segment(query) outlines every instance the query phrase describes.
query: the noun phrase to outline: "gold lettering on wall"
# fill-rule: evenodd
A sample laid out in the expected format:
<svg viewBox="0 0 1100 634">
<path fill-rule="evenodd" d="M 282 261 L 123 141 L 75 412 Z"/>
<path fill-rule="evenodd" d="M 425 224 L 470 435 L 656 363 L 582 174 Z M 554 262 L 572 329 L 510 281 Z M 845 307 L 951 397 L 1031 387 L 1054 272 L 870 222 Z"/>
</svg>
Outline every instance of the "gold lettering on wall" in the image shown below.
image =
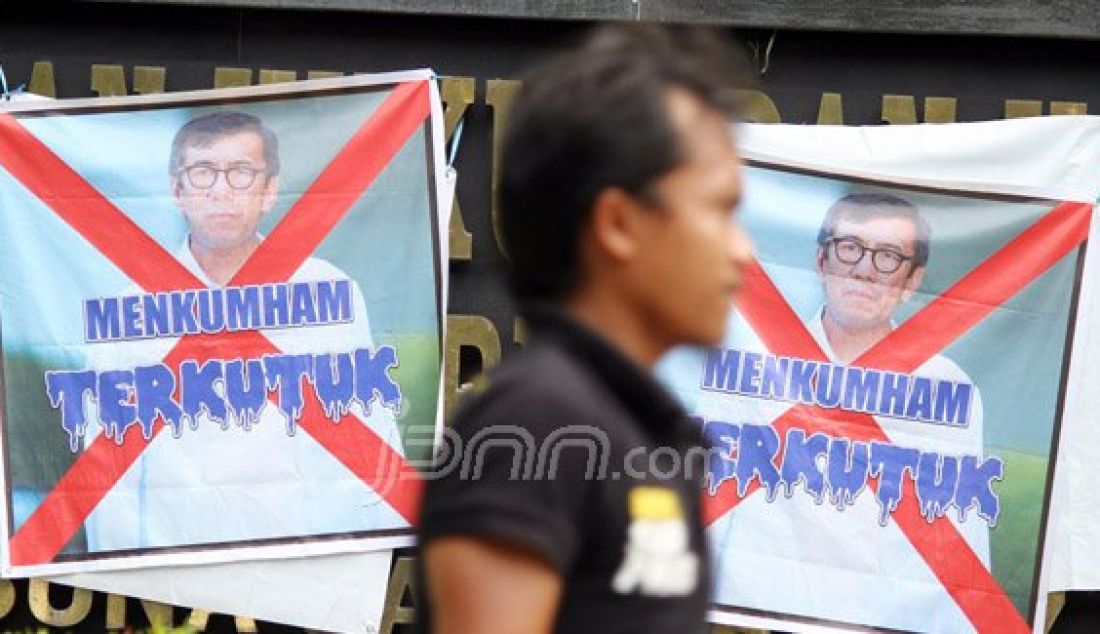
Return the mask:
<svg viewBox="0 0 1100 634">
<path fill-rule="evenodd" d="M 491 185 L 491 216 L 496 243 L 501 254 L 507 257 L 503 239 L 498 198 L 500 161 L 503 144 L 503 131 L 506 127 L 509 111 L 521 86 L 521 82 L 517 80 L 493 79 L 487 81 L 486 88 L 486 104 L 494 110 L 492 133 Z"/>
<path fill-rule="evenodd" d="M 72 627 L 86 618 L 91 611 L 93 595 L 90 591 L 80 588 L 73 588 L 72 602 L 65 609 L 58 609 L 51 605 L 49 598 L 49 591 L 50 583 L 41 579 L 29 579 L 29 606 L 34 617 L 44 624 L 54 627 Z"/>
<path fill-rule="evenodd" d="M 135 66 L 133 69 L 133 92 L 137 94 L 156 94 L 165 92 L 166 76 L 166 69 L 162 67 L 144 66 Z"/>
<path fill-rule="evenodd" d="M 458 123 L 470 105 L 474 102 L 475 92 L 475 79 L 470 77 L 443 77 L 440 83 L 441 98 L 444 108 L 445 137 L 450 140 Z M 453 260 L 472 260 L 472 236 L 465 226 L 456 190 L 449 225 L 449 257 Z"/>
<path fill-rule="evenodd" d="M 1072 102 L 1050 101 L 1050 115 L 1083 115 L 1087 114 L 1087 103 L 1083 102 Z"/>
<path fill-rule="evenodd" d="M 525 320 L 521 317 L 516 316 L 513 320 L 513 339 L 514 343 L 521 346 L 526 345 L 527 335 L 527 326 Z"/>
<path fill-rule="evenodd" d="M 40 61 L 33 64 L 31 76 L 27 90 L 32 93 L 43 96 L 52 98 L 56 98 L 56 87 L 54 75 L 54 70 L 52 62 L 44 61 Z"/>
<path fill-rule="evenodd" d="M 1042 114 L 1042 101 L 1036 100 L 1027 100 L 1009 99 L 1004 101 L 1004 119 L 1039 116 Z"/>
<path fill-rule="evenodd" d="M 881 120 L 887 123 L 897 125 L 917 124 L 915 98 L 911 95 L 883 95 L 882 102 Z"/>
<path fill-rule="evenodd" d="M 142 599 L 140 602 L 147 619 L 154 628 L 167 628 L 173 626 L 173 610 L 171 605 L 149 600 Z"/>
<path fill-rule="evenodd" d="M 205 632 L 208 625 L 210 614 L 207 610 L 193 609 L 185 623 L 189 626 L 200 632 Z M 235 628 L 237 632 L 257 632 L 257 627 L 253 619 L 245 617 L 234 617 Z"/>
<path fill-rule="evenodd" d="M 388 585 L 380 626 L 380 634 L 391 634 L 395 624 L 412 624 L 416 622 L 416 613 L 415 606 L 406 605 L 405 597 L 416 597 L 417 580 L 415 558 L 411 557 L 398 557 L 395 561 Z"/>
<path fill-rule="evenodd" d="M 760 123 L 780 123 L 781 121 L 779 110 L 773 100 L 763 92 L 754 90 L 739 91 L 740 96 L 744 100 L 745 108 L 744 119 L 749 122 Z"/>
<path fill-rule="evenodd" d="M 952 123 L 956 122 L 957 103 L 957 98 L 945 97 L 926 97 L 924 101 L 924 122 L 929 123 Z"/>
<path fill-rule="evenodd" d="M 12 581 L 7 579 L 2 579 L 0 582 L 0 620 L 9 615 L 14 606 L 16 599 L 16 594 L 14 585 Z"/>
<path fill-rule="evenodd" d="M 321 79 L 339 77 L 343 76 L 342 72 L 335 71 L 313 70 L 307 71 L 307 79 Z"/>
<path fill-rule="evenodd" d="M 123 65 L 110 65 L 96 64 L 91 66 L 91 78 L 90 83 L 91 91 L 95 93 L 100 97 L 123 96 L 127 94 Z"/>
<path fill-rule="evenodd" d="M 197 631 L 202 632 L 206 630 L 208 624 L 210 613 L 204 610 L 196 609 L 190 613 L 186 623 L 189 627 L 193 628 Z"/>
<path fill-rule="evenodd" d="M 819 105 L 819 109 L 816 123 L 819 125 L 843 125 L 843 110 L 842 95 L 838 93 L 827 92 L 822 94 Z"/>
<path fill-rule="evenodd" d="M 251 85 L 253 72 L 251 68 L 217 67 L 214 72 L 214 88 L 221 88 L 245 86 Z"/>
<path fill-rule="evenodd" d="M 482 374 L 499 363 L 501 356 L 501 344 L 498 332 L 493 324 L 488 318 L 478 315 L 448 315 L 445 359 L 444 363 L 445 417 L 449 420 L 462 395 L 470 391 L 479 389 L 483 383 Z M 480 356 L 480 368 L 462 367 L 462 350 L 464 348 L 476 348 Z"/>
<path fill-rule="evenodd" d="M 270 84 L 292 82 L 297 80 L 297 71 L 262 69 L 259 72 L 259 84 Z"/>
<path fill-rule="evenodd" d="M 106 621 L 105 625 L 106 629 L 110 630 L 123 629 L 126 625 L 126 597 L 116 594 L 108 594 L 106 605 Z"/>
<path fill-rule="evenodd" d="M 1048 601 L 1044 632 L 1050 632 L 1054 622 L 1065 605 L 1065 592 L 1053 592 L 1048 594 Z"/>
</svg>

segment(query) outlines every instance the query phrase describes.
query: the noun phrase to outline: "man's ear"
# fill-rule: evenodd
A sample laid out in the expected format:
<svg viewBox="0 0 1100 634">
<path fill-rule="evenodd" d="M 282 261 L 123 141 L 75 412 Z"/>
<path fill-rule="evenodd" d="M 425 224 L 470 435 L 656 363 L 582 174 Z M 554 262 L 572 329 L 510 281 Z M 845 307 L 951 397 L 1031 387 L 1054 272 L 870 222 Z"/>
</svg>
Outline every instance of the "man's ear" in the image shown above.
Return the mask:
<svg viewBox="0 0 1100 634">
<path fill-rule="evenodd" d="M 816 250 L 815 263 L 815 267 L 819 280 L 823 278 L 824 274 L 824 268 L 826 255 L 824 246 L 819 245 Z"/>
<path fill-rule="evenodd" d="M 179 176 L 170 176 L 169 188 L 172 193 L 174 198 L 179 199 L 182 193 L 181 188 L 181 184 Z"/>
<path fill-rule="evenodd" d="M 921 266 L 913 269 L 906 281 L 902 295 L 902 302 L 908 301 L 912 296 L 920 287 L 923 281 L 925 267 Z"/>
<path fill-rule="evenodd" d="M 639 214 L 644 211 L 634 197 L 619 188 L 607 188 L 598 195 L 593 204 L 590 222 L 592 243 L 598 251 L 617 261 L 629 260 L 637 254 L 640 248 L 639 240 Z"/>
<path fill-rule="evenodd" d="M 277 175 L 270 175 L 267 180 L 263 192 L 263 209 L 264 213 L 269 212 L 273 207 L 277 201 L 279 183 Z"/>
</svg>

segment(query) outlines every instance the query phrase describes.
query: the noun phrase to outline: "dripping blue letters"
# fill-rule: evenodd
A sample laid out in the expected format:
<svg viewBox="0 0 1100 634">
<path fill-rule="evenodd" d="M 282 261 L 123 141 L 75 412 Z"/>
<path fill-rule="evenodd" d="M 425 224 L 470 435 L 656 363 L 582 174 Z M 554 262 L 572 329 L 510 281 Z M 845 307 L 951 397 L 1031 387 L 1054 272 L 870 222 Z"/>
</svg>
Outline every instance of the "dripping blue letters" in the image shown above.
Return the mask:
<svg viewBox="0 0 1100 634">
<path fill-rule="evenodd" d="M 87 426 L 86 400 L 94 402 L 105 436 L 121 444 L 128 429 L 138 425 L 146 439 L 151 438 L 155 420 L 159 415 L 179 437 L 185 423 L 196 429 L 199 415 L 204 414 L 224 429 L 233 421 L 246 430 L 257 421 L 264 407 L 276 406 L 287 419 L 287 433 L 293 436 L 307 398 L 312 398 L 302 390 L 302 379 L 314 387 L 312 391 L 329 418 L 336 422 L 357 402 L 368 415 L 375 400 L 395 411 L 399 410 L 402 394 L 389 375 L 389 369 L 398 365 L 397 353 L 392 346 L 383 346 L 374 351 L 364 348 L 345 353 L 309 354 L 273 354 L 247 360 L 209 360 L 201 364 L 193 360 L 181 362 L 178 377 L 163 363 L 122 370 L 53 371 L 45 374 L 47 394 L 52 407 L 61 409 L 61 425 L 69 435 L 70 449 L 76 453 Z M 276 393 L 276 404 L 268 403 L 268 391 Z"/>
<path fill-rule="evenodd" d="M 698 420 L 710 444 L 716 449 L 709 454 L 707 468 L 708 492 L 712 497 L 725 480 L 736 481 L 739 497 L 744 497 L 752 480 L 757 479 L 771 502 L 781 490 L 787 498 L 792 497 L 798 484 L 820 504 L 827 501 L 839 510 L 851 505 L 867 486 L 868 477 L 878 478 L 878 488 L 874 494 L 880 507 L 880 524 L 885 525 L 901 499 L 906 477 L 912 480 L 922 515 L 930 522 L 945 515 L 952 506 L 957 510 L 960 521 L 965 521 L 968 509 L 976 508 L 977 515 L 994 527 L 1000 515 L 1000 502 L 991 484 L 1003 478 L 1003 460 L 995 457 L 941 455 L 879 441 L 861 442 L 815 433 L 809 436 L 801 429 L 789 429 L 781 452 L 779 435 L 772 426 Z"/>
</svg>

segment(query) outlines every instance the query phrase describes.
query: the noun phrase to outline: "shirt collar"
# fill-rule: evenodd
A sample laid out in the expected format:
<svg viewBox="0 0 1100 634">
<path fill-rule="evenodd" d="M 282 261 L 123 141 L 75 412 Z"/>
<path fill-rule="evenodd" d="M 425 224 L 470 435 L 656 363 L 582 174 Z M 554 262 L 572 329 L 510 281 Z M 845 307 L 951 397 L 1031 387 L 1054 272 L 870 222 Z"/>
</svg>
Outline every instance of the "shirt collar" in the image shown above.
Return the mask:
<svg viewBox="0 0 1100 634">
<path fill-rule="evenodd" d="M 837 356 L 831 347 L 824 329 L 823 322 L 824 305 L 816 313 L 814 317 L 806 325 L 806 329 L 830 361 L 835 361 Z"/>
<path fill-rule="evenodd" d="M 217 285 L 212 282 L 205 273 L 195 257 L 190 247 L 190 235 L 189 233 L 184 236 L 182 244 L 177 249 L 175 254 L 180 263 L 192 274 L 208 287 L 216 287 Z"/>
<path fill-rule="evenodd" d="M 197 261 L 190 247 L 190 232 L 184 236 L 182 243 L 176 250 L 175 255 L 179 262 L 205 285 L 212 288 L 216 288 L 219 286 L 210 279 Z M 257 237 L 261 242 L 265 239 L 263 234 L 257 233 Z"/>
<path fill-rule="evenodd" d="M 814 318 L 807 322 L 806 327 L 807 330 L 817 343 L 830 361 L 837 362 L 838 356 L 830 345 L 823 324 L 823 317 L 825 308 L 824 304 L 816 313 Z M 890 321 L 891 329 L 896 329 L 897 323 L 893 320 Z"/>
<path fill-rule="evenodd" d="M 572 356 L 596 373 L 605 385 L 631 414 L 652 436 L 665 437 L 672 435 L 680 438 L 698 442 L 701 430 L 689 422 L 685 410 L 653 376 L 651 372 L 630 359 L 620 350 L 603 337 L 556 306 L 542 304 L 528 307 L 524 314 L 531 328 L 533 342 L 551 340 L 558 344 Z"/>
</svg>

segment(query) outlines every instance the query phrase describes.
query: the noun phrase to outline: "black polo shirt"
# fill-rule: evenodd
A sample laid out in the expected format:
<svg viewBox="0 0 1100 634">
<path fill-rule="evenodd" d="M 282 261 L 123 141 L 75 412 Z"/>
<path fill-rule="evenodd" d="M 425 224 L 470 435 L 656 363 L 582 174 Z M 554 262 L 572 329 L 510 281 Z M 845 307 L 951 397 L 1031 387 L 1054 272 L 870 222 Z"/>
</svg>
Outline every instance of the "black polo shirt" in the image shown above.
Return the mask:
<svg viewBox="0 0 1100 634">
<path fill-rule="evenodd" d="M 710 589 L 700 504 L 704 462 L 688 450 L 703 446 L 700 429 L 689 421 L 679 404 L 644 370 L 595 333 L 556 309 L 543 307 L 527 314 L 531 335 L 528 348 L 492 373 L 488 389 L 463 405 L 453 421 L 452 459 L 441 461 L 437 477 L 428 481 L 421 518 L 421 545 L 447 535 L 480 536 L 530 549 L 554 566 L 564 578 L 564 591 L 556 622 L 557 632 L 701 632 Z M 420 599 L 422 625 L 430 623 L 425 601 Z"/>
</svg>

